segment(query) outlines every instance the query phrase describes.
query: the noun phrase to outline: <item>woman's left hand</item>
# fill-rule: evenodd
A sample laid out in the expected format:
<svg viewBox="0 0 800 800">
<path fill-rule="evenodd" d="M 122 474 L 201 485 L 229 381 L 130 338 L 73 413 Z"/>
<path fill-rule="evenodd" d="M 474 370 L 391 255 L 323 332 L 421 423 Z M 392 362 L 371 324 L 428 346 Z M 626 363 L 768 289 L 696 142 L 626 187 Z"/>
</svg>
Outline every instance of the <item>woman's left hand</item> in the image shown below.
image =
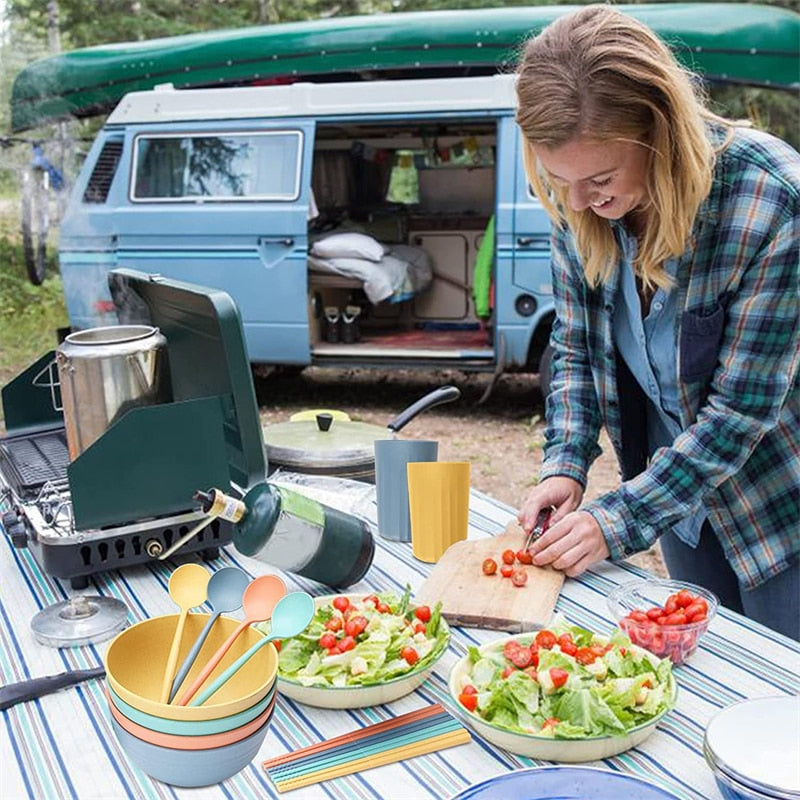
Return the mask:
<svg viewBox="0 0 800 800">
<path fill-rule="evenodd" d="M 592 515 L 584 511 L 577 511 L 566 514 L 559 522 L 552 525 L 529 549 L 533 557 L 533 563 L 539 566 L 550 565 L 571 577 L 578 576 L 593 564 L 608 558 L 610 553 L 599 525 Z"/>
</svg>

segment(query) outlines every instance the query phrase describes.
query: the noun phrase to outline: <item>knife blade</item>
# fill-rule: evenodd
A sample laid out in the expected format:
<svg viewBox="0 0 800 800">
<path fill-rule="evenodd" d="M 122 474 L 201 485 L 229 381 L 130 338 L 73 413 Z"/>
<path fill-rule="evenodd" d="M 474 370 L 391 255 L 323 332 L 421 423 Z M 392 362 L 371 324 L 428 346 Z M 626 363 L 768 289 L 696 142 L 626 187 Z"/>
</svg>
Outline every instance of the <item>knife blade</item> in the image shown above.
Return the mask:
<svg viewBox="0 0 800 800">
<path fill-rule="evenodd" d="M 0 688 L 0 710 L 5 710 L 19 703 L 28 701 L 90 679 L 104 677 L 106 673 L 103 666 L 89 669 L 70 671 L 13 683 Z"/>
</svg>

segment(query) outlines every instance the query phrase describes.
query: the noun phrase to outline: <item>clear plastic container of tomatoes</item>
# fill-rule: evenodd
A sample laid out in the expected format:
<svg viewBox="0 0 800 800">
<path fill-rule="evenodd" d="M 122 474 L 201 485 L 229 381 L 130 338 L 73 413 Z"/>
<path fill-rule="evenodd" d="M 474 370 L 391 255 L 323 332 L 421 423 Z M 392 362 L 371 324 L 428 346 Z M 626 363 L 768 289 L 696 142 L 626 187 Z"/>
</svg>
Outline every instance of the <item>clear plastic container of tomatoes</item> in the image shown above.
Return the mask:
<svg viewBox="0 0 800 800">
<path fill-rule="evenodd" d="M 676 665 L 682 664 L 696 651 L 700 639 L 706 631 L 718 608 L 718 599 L 712 592 L 700 586 L 680 581 L 654 578 L 634 581 L 616 587 L 608 596 L 608 607 L 619 627 L 626 632 L 632 642 L 663 658 L 669 658 Z"/>
</svg>

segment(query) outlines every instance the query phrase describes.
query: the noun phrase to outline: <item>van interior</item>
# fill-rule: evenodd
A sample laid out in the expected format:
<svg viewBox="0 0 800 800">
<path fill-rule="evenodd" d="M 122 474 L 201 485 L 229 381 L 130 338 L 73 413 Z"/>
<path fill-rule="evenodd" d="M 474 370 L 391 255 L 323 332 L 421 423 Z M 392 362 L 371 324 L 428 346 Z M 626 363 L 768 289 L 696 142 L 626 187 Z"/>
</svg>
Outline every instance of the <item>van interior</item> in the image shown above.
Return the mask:
<svg viewBox="0 0 800 800">
<path fill-rule="evenodd" d="M 335 364 L 339 358 L 406 362 L 410 359 L 439 364 L 452 360 L 462 368 L 481 368 L 494 359 L 491 336 L 493 219 L 496 191 L 496 121 L 471 119 L 439 121 L 422 120 L 375 124 L 319 123 L 316 130 L 309 228 L 309 313 L 312 355 L 316 364 Z"/>
</svg>

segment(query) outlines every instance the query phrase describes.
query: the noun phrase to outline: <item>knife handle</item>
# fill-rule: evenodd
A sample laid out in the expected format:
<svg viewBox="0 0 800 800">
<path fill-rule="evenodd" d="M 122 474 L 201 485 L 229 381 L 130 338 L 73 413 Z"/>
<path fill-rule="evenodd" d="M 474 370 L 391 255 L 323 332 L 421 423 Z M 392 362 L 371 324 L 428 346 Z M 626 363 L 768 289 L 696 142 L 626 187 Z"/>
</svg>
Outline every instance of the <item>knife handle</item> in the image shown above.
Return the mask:
<svg viewBox="0 0 800 800">
<path fill-rule="evenodd" d="M 5 710 L 19 703 L 28 701 L 90 679 L 105 676 L 105 669 L 101 667 L 89 669 L 72 671 L 26 680 L 0 687 L 0 710 Z"/>
</svg>

